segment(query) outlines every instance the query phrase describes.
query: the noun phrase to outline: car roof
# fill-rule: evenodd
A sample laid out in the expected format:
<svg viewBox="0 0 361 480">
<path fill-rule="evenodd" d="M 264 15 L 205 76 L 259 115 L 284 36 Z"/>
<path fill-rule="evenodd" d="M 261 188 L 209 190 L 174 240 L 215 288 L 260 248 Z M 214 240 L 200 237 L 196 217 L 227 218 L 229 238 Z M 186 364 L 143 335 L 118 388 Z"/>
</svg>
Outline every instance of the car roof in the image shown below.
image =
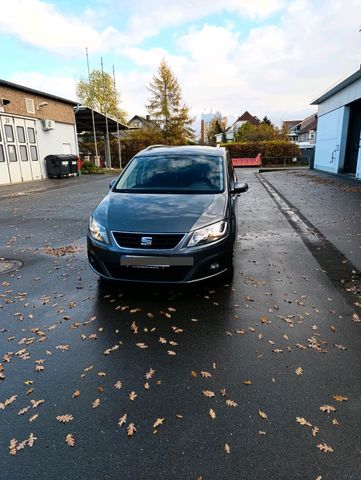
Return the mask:
<svg viewBox="0 0 361 480">
<path fill-rule="evenodd" d="M 225 156 L 225 148 L 221 147 L 197 146 L 192 145 L 190 146 L 173 146 L 153 145 L 139 152 L 136 156 L 143 156 L 166 155 L 198 155 L 221 156 Z"/>
</svg>

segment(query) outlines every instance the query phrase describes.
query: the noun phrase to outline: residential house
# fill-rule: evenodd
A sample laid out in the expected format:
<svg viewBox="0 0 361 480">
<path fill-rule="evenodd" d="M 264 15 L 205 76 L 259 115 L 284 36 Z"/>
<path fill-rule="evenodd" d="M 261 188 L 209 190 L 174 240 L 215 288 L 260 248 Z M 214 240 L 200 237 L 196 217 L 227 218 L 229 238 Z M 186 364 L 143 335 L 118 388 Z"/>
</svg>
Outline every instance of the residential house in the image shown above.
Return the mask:
<svg viewBox="0 0 361 480">
<path fill-rule="evenodd" d="M 258 117 L 252 115 L 247 111 L 245 111 L 242 115 L 238 117 L 232 125 L 226 129 L 225 133 L 227 142 L 229 141 L 233 141 L 234 140 L 234 136 L 237 131 L 239 127 L 246 123 L 250 123 L 251 125 L 258 126 L 262 123 L 261 122 L 258 118 Z M 216 135 L 216 139 L 217 143 L 223 142 L 222 141 L 223 134 L 221 133 Z"/>
<path fill-rule="evenodd" d="M 144 128 L 149 128 L 153 127 L 157 124 L 156 121 L 151 119 L 150 115 L 146 115 L 146 117 L 141 116 L 137 115 L 135 115 L 129 120 L 128 125 L 128 127 L 131 128 L 135 129 Z"/>
</svg>

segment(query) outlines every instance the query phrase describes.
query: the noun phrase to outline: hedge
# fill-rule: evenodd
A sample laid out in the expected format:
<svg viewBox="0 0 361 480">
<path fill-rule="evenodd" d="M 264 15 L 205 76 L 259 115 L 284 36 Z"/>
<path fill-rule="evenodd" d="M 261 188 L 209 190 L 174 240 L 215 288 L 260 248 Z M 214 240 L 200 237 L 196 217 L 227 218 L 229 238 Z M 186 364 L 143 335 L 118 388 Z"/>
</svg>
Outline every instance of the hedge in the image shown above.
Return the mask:
<svg viewBox="0 0 361 480">
<path fill-rule="evenodd" d="M 278 157 L 283 159 L 285 157 L 300 157 L 301 153 L 298 145 L 287 141 L 279 140 L 274 141 L 244 142 L 233 142 L 221 144 L 221 146 L 226 147 L 230 154 L 231 158 L 245 158 L 256 157 L 258 153 L 261 153 L 262 158 Z"/>
</svg>

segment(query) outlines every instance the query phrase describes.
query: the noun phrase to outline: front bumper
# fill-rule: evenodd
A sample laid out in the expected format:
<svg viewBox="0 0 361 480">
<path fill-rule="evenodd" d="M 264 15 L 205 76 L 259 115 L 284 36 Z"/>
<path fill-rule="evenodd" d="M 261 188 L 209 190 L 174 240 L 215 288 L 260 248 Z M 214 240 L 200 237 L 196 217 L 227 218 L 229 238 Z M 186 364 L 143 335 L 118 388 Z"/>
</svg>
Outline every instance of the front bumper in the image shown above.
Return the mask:
<svg viewBox="0 0 361 480">
<path fill-rule="evenodd" d="M 88 235 L 87 239 L 89 264 L 95 273 L 106 279 L 126 282 L 174 284 L 188 284 L 213 278 L 224 274 L 232 267 L 233 242 L 230 236 L 215 243 L 198 247 L 184 248 L 176 252 L 168 250 L 123 249 L 117 246 L 103 244 L 94 240 Z M 134 257 L 138 256 L 157 257 L 162 257 L 162 263 L 167 263 L 163 260 L 166 256 L 172 260 L 176 259 L 179 261 L 169 263 L 179 263 L 179 265 L 162 266 L 142 265 L 121 265 L 121 258 L 130 255 Z M 182 259 L 188 259 L 193 258 L 193 265 L 183 265 Z"/>
</svg>

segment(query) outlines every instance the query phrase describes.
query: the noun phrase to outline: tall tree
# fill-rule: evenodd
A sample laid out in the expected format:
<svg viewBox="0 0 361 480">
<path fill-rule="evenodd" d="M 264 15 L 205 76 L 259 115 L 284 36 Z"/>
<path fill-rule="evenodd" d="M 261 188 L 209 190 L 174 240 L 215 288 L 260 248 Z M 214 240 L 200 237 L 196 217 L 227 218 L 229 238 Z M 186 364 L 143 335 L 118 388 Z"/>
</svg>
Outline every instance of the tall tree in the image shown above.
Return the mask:
<svg viewBox="0 0 361 480">
<path fill-rule="evenodd" d="M 165 144 L 173 144 L 186 143 L 188 139 L 194 139 L 194 131 L 192 127 L 193 118 L 191 118 L 189 109 L 182 99 L 181 88 L 176 77 L 167 63 L 164 58 L 160 63 L 157 74 L 154 77 L 148 88 L 151 95 L 149 103 L 146 107 L 152 116 L 158 123 L 162 130 Z"/>
<path fill-rule="evenodd" d="M 207 143 L 211 145 L 215 145 L 216 143 L 216 135 L 223 132 L 222 125 L 222 117 L 221 113 L 217 111 L 214 116 L 212 120 L 210 121 L 206 131 L 207 137 Z"/>
<path fill-rule="evenodd" d="M 82 80 L 77 83 L 77 95 L 82 104 L 94 109 L 102 113 L 118 119 L 119 121 L 126 122 L 126 114 L 120 107 L 119 109 L 120 97 L 119 92 L 115 89 L 113 79 L 110 74 L 103 72 L 100 70 L 94 70 L 90 73 L 90 77 L 89 81 Z"/>
</svg>

